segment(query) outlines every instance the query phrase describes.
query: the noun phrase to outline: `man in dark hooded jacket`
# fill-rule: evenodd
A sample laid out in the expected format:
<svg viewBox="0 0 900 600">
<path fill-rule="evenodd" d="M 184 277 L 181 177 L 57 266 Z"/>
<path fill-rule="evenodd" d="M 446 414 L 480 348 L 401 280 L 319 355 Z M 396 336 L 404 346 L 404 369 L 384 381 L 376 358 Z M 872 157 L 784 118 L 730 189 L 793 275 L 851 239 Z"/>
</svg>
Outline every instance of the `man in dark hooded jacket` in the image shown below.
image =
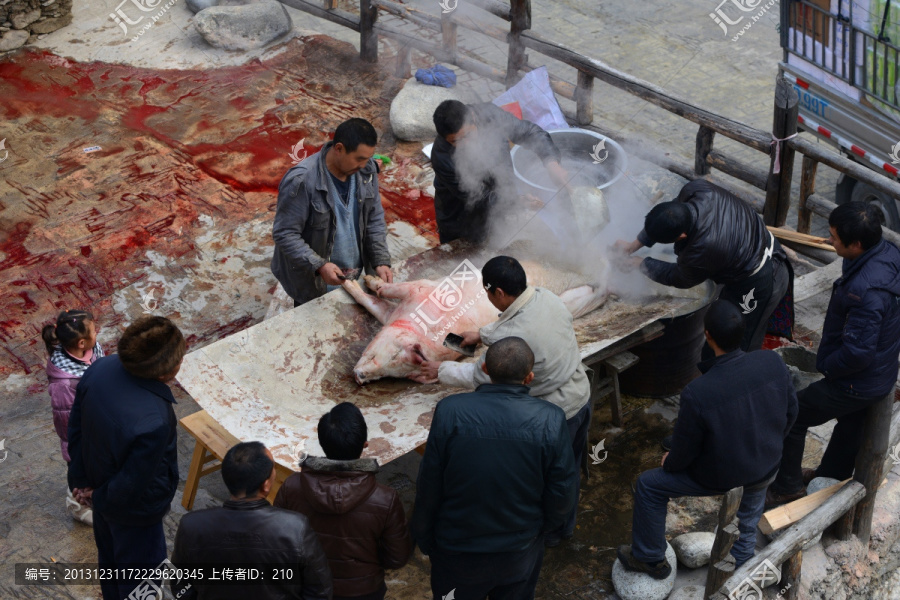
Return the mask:
<svg viewBox="0 0 900 600">
<path fill-rule="evenodd" d="M 898 376 L 898 356 L 900 352 L 900 249 L 882 238 L 881 216 L 877 207 L 861 202 L 852 202 L 837 207 L 829 217 L 831 243 L 843 261 L 842 276 L 835 282 L 826 315 L 817 356 L 817 368 L 825 377 L 798 393 L 799 415 L 785 442 L 779 474 L 767 493 L 767 507 L 794 500 L 805 495 L 805 485 L 815 477 L 829 477 L 841 480 L 851 477 L 861 440 L 865 409 L 892 393 Z M 836 418 L 837 423 L 818 469 L 801 469 L 807 429 Z"/>
<path fill-rule="evenodd" d="M 658 204 L 646 215 L 644 228 L 633 243 L 618 242 L 616 246 L 630 254 L 645 246 L 673 243 L 677 260 L 675 264 L 651 258 L 635 259 L 646 276 L 658 283 L 683 289 L 693 287 L 709 279 L 724 286 L 719 297 L 732 302 L 740 307 L 746 321 L 746 332 L 740 348 L 746 351 L 761 349 L 765 335 L 767 322 L 788 289 L 792 275 L 784 252 L 779 243 L 767 229 L 761 217 L 747 204 L 729 192 L 704 180 L 696 180 L 684 186 L 675 200 Z M 713 356 L 707 345 L 703 359 Z"/>
</svg>

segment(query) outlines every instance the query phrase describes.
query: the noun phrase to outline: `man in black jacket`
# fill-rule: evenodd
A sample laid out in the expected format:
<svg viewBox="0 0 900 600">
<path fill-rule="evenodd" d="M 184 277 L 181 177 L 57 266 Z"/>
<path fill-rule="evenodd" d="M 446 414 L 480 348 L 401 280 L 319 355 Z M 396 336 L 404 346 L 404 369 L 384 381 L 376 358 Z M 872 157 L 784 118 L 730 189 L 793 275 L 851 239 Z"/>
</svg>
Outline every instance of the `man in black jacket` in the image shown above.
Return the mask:
<svg viewBox="0 0 900 600">
<path fill-rule="evenodd" d="M 799 416 L 786 441 L 780 471 L 767 496 L 767 506 L 773 506 L 805 496 L 805 485 L 815 477 L 829 477 L 841 480 L 851 477 L 861 442 L 866 409 L 892 393 L 897 380 L 900 349 L 900 249 L 882 238 L 881 215 L 875 206 L 861 202 L 851 202 L 835 208 L 829 218 L 832 245 L 843 260 L 842 275 L 835 283 L 827 310 L 817 357 L 817 368 L 825 377 L 799 392 Z M 807 429 L 836 418 L 837 422 L 819 468 L 801 469 Z"/>
<path fill-rule="evenodd" d="M 438 402 L 417 480 L 417 494 L 412 523 L 413 535 L 422 551 L 430 557 L 432 591 L 435 598 L 444 598 L 453 590 L 458 598 L 533 598 L 542 562 L 544 533 L 561 527 L 576 501 L 577 472 L 565 418 L 561 408 L 529 395 L 534 356 L 524 339 L 508 336 L 489 347 L 484 367 L 492 382 L 480 385 L 474 392 L 450 396 Z"/>
<path fill-rule="evenodd" d="M 447 243 L 460 237 L 481 244 L 487 234 L 487 221 L 491 209 L 505 199 L 517 197 L 512 161 L 510 157 L 510 143 L 523 145 L 536 153 L 544 163 L 552 180 L 560 187 L 567 185 L 568 174 L 559 164 L 561 155 L 548 133 L 532 122 L 519 119 L 491 103 L 467 105 L 455 100 L 448 100 L 441 103 L 434 112 L 433 119 L 437 132 L 432 151 L 431 159 L 435 174 L 435 207 L 440 243 Z"/>
<path fill-rule="evenodd" d="M 68 426 L 70 461 L 68 472 L 69 483 L 77 500 L 93 504 L 93 529 L 98 551 L 98 561 L 100 569 L 123 569 L 158 566 L 167 556 L 162 520 L 168 511 L 178 483 L 176 419 L 173 407 L 175 400 L 167 383 L 178 374 L 185 351 L 185 341 L 179 329 L 165 317 L 142 317 L 129 326 L 118 343 L 118 353 L 98 360 L 85 373 L 78 384 Z M 100 582 L 104 600 L 119 600 L 128 596 L 139 580 L 104 579 Z"/>
<path fill-rule="evenodd" d="M 767 229 L 761 217 L 747 204 L 729 192 L 704 180 L 696 180 L 684 186 L 675 200 L 658 204 L 646 215 L 644 228 L 633 243 L 618 242 L 616 246 L 630 254 L 645 246 L 673 243 L 677 260 L 675 264 L 651 258 L 634 259 L 644 274 L 657 283 L 684 289 L 698 285 L 708 279 L 723 286 L 720 297 L 738 305 L 745 317 L 747 327 L 740 348 L 746 351 L 761 349 L 768 320 L 789 288 L 792 276 L 785 254 L 779 243 Z M 707 346 L 704 359 L 712 356 Z"/>
<path fill-rule="evenodd" d="M 686 386 L 682 393 L 678 419 L 673 436 L 671 451 L 662 457 L 662 467 L 641 473 L 636 484 L 633 517 L 633 545 L 619 547 L 617 556 L 627 570 L 646 572 L 657 579 L 665 579 L 671 571 L 666 560 L 665 522 L 668 501 L 675 497 L 718 495 L 738 486 L 745 487 L 738 514 L 741 536 L 730 551 L 739 566 L 754 556 L 757 524 L 762 514 L 767 484 L 774 478 L 781 458 L 783 441 L 797 415 L 797 401 L 789 373 L 781 358 L 775 352 L 763 350 L 745 354 L 739 347 L 745 328 L 741 312 L 731 302 L 720 300 L 711 305 L 704 319 L 706 339 L 715 352 L 715 358 L 699 365 L 703 375 Z"/>
<path fill-rule="evenodd" d="M 203 579 L 189 577 L 171 584 L 176 597 L 186 600 L 235 600 L 332 599 L 332 580 L 326 557 L 315 532 L 304 515 L 292 511 L 271 506 L 267 499 L 276 476 L 274 459 L 270 451 L 260 442 L 244 442 L 231 447 L 222 461 L 222 477 L 232 497 L 221 507 L 191 512 L 182 517 L 175 539 L 172 561 L 176 567 L 190 573 L 193 568 L 203 568 Z M 212 569 L 258 568 L 264 572 L 264 579 L 241 583 L 210 583 Z"/>
</svg>

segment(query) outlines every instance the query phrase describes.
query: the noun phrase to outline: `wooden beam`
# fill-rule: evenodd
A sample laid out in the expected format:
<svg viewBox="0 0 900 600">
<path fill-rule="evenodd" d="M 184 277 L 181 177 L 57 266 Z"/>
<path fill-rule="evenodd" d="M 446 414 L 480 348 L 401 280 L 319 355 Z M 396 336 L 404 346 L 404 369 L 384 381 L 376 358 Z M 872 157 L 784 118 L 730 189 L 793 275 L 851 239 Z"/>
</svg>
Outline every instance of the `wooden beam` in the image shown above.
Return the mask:
<svg viewBox="0 0 900 600">
<path fill-rule="evenodd" d="M 817 194 L 812 194 L 807 201 L 807 207 L 813 212 L 827 219 L 833 210 L 837 207 L 836 203 L 832 202 Z M 896 245 L 900 246 L 900 234 L 892 230 L 882 227 L 883 237 Z"/>
<path fill-rule="evenodd" d="M 815 193 L 815 179 L 817 168 L 819 163 L 813 158 L 803 154 L 802 164 L 797 231 L 803 233 L 809 233 L 811 221 L 811 212 L 807 206 L 808 198 Z"/>
<path fill-rule="evenodd" d="M 731 576 L 735 569 L 734 561 L 727 561 L 733 545 L 740 537 L 740 531 L 737 525 L 736 514 L 739 508 L 743 494 L 743 486 L 729 490 L 723 497 L 718 515 L 718 531 L 715 538 L 710 557 L 710 565 L 708 569 L 704 597 L 708 597 L 721 587 L 726 580 Z"/>
<path fill-rule="evenodd" d="M 784 143 L 797 151 L 813 158 L 817 161 L 844 173 L 877 189 L 895 198 L 900 198 L 900 183 L 893 180 L 813 142 L 798 136 Z"/>
<path fill-rule="evenodd" d="M 581 71 L 577 71 L 577 85 L 575 91 L 575 99 L 577 110 L 576 121 L 579 126 L 589 125 L 593 119 L 593 88 L 594 78 L 590 75 Z"/>
<path fill-rule="evenodd" d="M 867 492 L 866 497 L 856 505 L 853 526 L 853 531 L 864 547 L 868 546 L 877 491 L 882 481 L 884 462 L 888 450 L 894 394 L 892 393 L 867 408 L 862 437 L 862 444 L 856 456 L 854 479 L 864 485 Z"/>
<path fill-rule="evenodd" d="M 669 93 L 655 85 L 613 68 L 599 60 L 587 57 L 563 45 L 546 39 L 533 31 L 528 31 L 521 34 L 521 40 L 525 46 L 585 72 L 596 78 L 691 121 L 708 127 L 725 136 L 740 142 L 766 154 L 770 153 L 770 134 L 716 114 L 673 96 Z"/>
<path fill-rule="evenodd" d="M 757 571 L 766 560 L 775 565 L 780 565 L 797 552 L 801 550 L 804 544 L 816 537 L 827 527 L 858 502 L 866 493 L 863 485 L 856 481 L 849 481 L 835 494 L 799 523 L 793 526 L 739 568 L 714 596 L 715 600 L 727 600 L 732 592 L 740 587 L 743 581 Z"/>
<path fill-rule="evenodd" d="M 372 0 L 360 0 L 360 57 L 364 62 L 373 63 L 377 62 L 378 58 L 378 38 L 377 34 L 374 30 L 374 26 L 377 20 L 378 14 L 377 6 L 373 4 Z"/>
<path fill-rule="evenodd" d="M 827 500 L 839 491 L 850 479 L 841 482 L 789 503 L 775 508 L 763 514 L 758 526 L 761 532 L 767 535 L 771 535 L 776 531 L 793 524 L 801 519 L 820 506 Z"/>
<path fill-rule="evenodd" d="M 780 152 L 772 152 L 769 174 L 766 188 L 766 202 L 763 214 L 764 221 L 767 225 L 784 226 L 790 205 L 791 186 L 795 149 L 781 142 L 779 146 L 773 144 L 773 148 L 780 147 Z M 776 81 L 772 137 L 783 140 L 797 133 L 797 127 L 799 107 L 799 97 L 796 91 L 784 78 L 779 77 Z"/>
<path fill-rule="evenodd" d="M 500 2 L 496 0 L 464 0 L 469 4 L 473 5 L 498 17 L 507 21 L 511 21 L 512 19 L 510 6 L 503 2 Z"/>
<path fill-rule="evenodd" d="M 525 47 L 522 42 L 522 33 L 530 28 L 531 22 L 530 0 L 511 0 L 511 27 L 508 41 L 509 41 L 506 82 L 507 89 L 519 81 L 519 71 L 526 65 Z"/>
<path fill-rule="evenodd" d="M 707 157 L 707 164 L 729 175 L 752 185 L 761 191 L 765 190 L 768 175 L 765 171 L 745 164 L 728 156 L 720 151 L 712 150 Z"/>
<path fill-rule="evenodd" d="M 714 141 L 715 130 L 702 125 L 698 129 L 695 144 L 695 165 L 694 169 L 696 174 L 702 176 L 709 174 L 710 170 L 710 166 L 708 160 L 709 155 L 712 150 Z"/>
<path fill-rule="evenodd" d="M 781 569 L 782 575 L 780 584 L 781 589 L 786 589 L 786 593 L 782 596 L 783 600 L 799 600 L 800 596 L 802 559 L 802 550 L 796 553 L 785 562 Z"/>
<path fill-rule="evenodd" d="M 278 0 L 283 4 L 308 13 L 323 19 L 351 29 L 358 32 L 360 31 L 359 17 L 351 13 L 337 9 L 329 10 L 305 0 Z"/>
</svg>

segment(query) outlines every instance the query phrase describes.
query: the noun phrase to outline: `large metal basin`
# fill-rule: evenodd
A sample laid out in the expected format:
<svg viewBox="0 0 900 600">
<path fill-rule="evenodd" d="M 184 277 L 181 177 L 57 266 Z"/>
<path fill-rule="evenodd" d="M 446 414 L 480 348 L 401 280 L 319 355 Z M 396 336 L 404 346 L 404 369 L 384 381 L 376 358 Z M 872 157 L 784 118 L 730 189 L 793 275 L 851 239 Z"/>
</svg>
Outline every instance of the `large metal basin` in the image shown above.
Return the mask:
<svg viewBox="0 0 900 600">
<path fill-rule="evenodd" d="M 621 178 L 627 167 L 627 157 L 621 146 L 613 140 L 596 132 L 575 128 L 547 131 L 562 154 L 561 164 L 573 178 L 572 186 L 591 186 L 601 189 L 608 187 Z M 553 185 L 540 159 L 536 154 L 524 147 L 517 145 L 512 148 L 511 154 L 515 175 L 527 186 L 543 192 L 557 192 L 557 187 Z M 598 148 L 601 141 L 604 147 Z"/>
</svg>

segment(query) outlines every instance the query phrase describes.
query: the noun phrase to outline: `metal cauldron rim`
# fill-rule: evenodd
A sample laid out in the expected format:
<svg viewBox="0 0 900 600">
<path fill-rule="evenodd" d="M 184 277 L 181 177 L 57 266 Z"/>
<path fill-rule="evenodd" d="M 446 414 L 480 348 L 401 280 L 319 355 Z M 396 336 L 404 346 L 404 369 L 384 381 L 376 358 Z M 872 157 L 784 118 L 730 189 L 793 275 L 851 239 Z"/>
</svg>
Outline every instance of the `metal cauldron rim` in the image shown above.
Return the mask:
<svg viewBox="0 0 900 600">
<path fill-rule="evenodd" d="M 627 155 L 621 145 L 613 139 L 593 131 L 572 127 L 574 128 L 546 130 L 548 134 L 563 133 L 579 133 L 588 135 L 598 140 L 605 140 L 609 146 L 613 147 L 621 158 L 621 162 L 619 166 L 618 171 L 610 180 L 600 185 L 596 186 L 597 189 L 603 189 L 610 186 L 621 178 L 627 169 L 628 163 Z M 523 182 L 535 188 L 550 192 L 554 192 L 558 189 L 539 185 L 533 182 L 519 171 L 516 166 L 515 157 L 520 145 L 515 145 L 511 151 L 511 158 L 515 175 Z"/>
</svg>

